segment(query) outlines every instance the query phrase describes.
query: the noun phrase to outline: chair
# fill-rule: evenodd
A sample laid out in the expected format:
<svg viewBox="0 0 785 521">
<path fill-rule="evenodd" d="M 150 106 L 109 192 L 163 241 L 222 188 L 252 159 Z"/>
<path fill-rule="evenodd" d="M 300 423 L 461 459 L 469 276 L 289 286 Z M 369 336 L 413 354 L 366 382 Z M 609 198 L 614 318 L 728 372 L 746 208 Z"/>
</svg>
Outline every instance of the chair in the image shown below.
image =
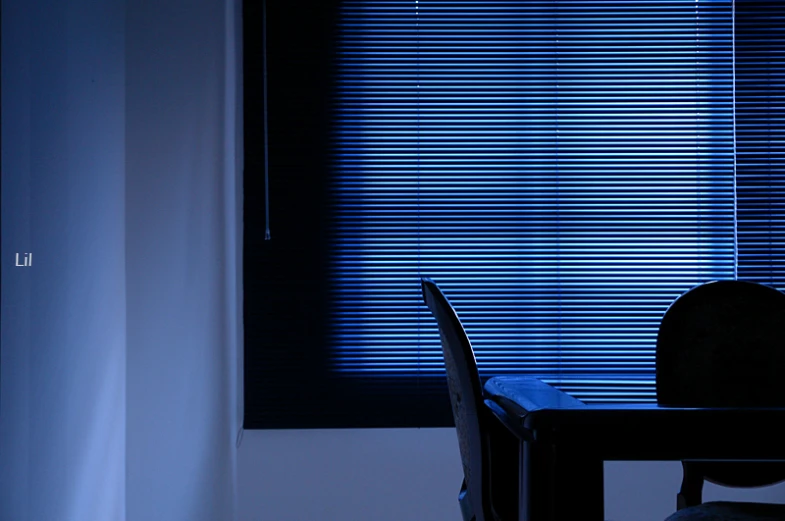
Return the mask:
<svg viewBox="0 0 785 521">
<path fill-rule="evenodd" d="M 421 278 L 424 301 L 437 320 L 445 362 L 450 397 L 464 472 L 464 478 L 459 496 L 459 501 L 464 521 L 497 521 L 517 518 L 516 483 L 507 482 L 507 489 L 498 481 L 509 475 L 504 471 L 492 471 L 492 460 L 490 439 L 492 426 L 489 413 L 484 405 L 483 390 L 471 344 L 455 311 L 437 285 L 429 278 Z M 510 461 L 512 473 L 516 472 L 515 461 Z M 497 469 L 504 468 L 504 462 L 497 462 Z"/>
<path fill-rule="evenodd" d="M 785 294 L 773 288 L 757 283 L 738 281 L 714 281 L 693 288 L 675 300 L 664 315 L 658 333 L 656 349 L 656 372 L 657 400 L 660 405 L 679 407 L 785 407 L 785 383 L 782 376 L 785 369 Z M 677 511 L 665 521 L 730 520 L 785 520 L 785 505 L 732 502 L 727 501 L 702 503 L 703 480 L 729 487 L 755 487 L 769 485 L 785 480 L 785 462 L 708 462 L 684 461 L 682 486 L 677 498 Z"/>
</svg>

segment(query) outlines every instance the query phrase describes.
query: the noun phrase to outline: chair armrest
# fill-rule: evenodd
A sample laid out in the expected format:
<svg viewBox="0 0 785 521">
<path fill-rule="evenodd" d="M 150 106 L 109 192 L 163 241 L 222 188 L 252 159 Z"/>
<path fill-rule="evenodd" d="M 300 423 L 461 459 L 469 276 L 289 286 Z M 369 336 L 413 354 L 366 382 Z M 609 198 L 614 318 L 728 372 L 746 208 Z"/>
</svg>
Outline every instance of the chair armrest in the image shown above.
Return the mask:
<svg viewBox="0 0 785 521">
<path fill-rule="evenodd" d="M 528 441 L 534 441 L 534 435 L 532 431 L 523 427 L 521 419 L 521 415 L 509 415 L 506 410 L 492 399 L 485 399 L 484 404 L 491 414 L 496 417 L 507 430 L 514 435 Z M 507 408 L 515 408 L 515 404 L 501 397 L 500 401 L 507 402 Z"/>
<path fill-rule="evenodd" d="M 571 396 L 536 378 L 525 378 L 518 376 L 504 377 L 500 376 L 489 379 L 484 388 L 486 396 L 502 406 L 506 410 L 519 417 L 540 409 L 570 409 L 585 408 L 586 404 Z"/>
</svg>

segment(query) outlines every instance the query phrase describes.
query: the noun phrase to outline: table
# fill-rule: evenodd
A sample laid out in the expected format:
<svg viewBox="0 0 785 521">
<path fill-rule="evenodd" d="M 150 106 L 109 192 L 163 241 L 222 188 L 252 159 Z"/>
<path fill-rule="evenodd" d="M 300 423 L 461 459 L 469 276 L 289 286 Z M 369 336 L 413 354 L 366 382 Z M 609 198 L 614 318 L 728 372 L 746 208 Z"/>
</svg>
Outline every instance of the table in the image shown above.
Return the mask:
<svg viewBox="0 0 785 521">
<path fill-rule="evenodd" d="M 491 378 L 485 385 L 486 405 L 494 415 L 518 439 L 517 454 L 508 454 L 518 459 L 518 484 L 519 521 L 538 521 L 576 519 L 600 521 L 604 519 L 603 462 L 610 460 L 746 460 L 785 461 L 785 408 L 685 408 L 665 407 L 654 404 L 586 404 L 536 379 L 528 377 L 503 376 Z"/>
</svg>

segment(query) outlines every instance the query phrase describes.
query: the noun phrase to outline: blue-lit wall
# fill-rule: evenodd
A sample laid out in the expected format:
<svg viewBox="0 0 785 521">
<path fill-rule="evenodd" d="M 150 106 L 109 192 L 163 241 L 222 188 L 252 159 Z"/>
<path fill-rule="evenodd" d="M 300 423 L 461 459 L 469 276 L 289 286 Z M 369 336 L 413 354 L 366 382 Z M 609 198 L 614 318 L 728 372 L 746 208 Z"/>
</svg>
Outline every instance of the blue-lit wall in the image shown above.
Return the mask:
<svg viewBox="0 0 785 521">
<path fill-rule="evenodd" d="M 237 54 L 239 3 L 232 0 L 2 0 L 2 336 L 0 392 L 0 521 L 229 521 L 235 518 L 235 441 L 240 423 L 239 340 L 240 183 Z M 14 252 L 33 252 L 33 266 L 16 268 Z"/>
<path fill-rule="evenodd" d="M 4 0 L 2 4 L 2 347 L 0 409 L 0 518 L 4 521 L 119 521 L 125 518 L 126 355 L 125 260 L 125 0 Z M 32 267 L 15 267 L 15 252 L 33 252 Z"/>
<path fill-rule="evenodd" d="M 237 157 L 236 81 L 233 50 L 239 2 L 232 0 L 136 0 L 127 2 L 126 49 L 126 168 L 127 392 L 127 521 L 213 521 L 234 518 L 235 440 L 239 426 L 237 373 L 239 273 L 239 221 Z"/>
</svg>

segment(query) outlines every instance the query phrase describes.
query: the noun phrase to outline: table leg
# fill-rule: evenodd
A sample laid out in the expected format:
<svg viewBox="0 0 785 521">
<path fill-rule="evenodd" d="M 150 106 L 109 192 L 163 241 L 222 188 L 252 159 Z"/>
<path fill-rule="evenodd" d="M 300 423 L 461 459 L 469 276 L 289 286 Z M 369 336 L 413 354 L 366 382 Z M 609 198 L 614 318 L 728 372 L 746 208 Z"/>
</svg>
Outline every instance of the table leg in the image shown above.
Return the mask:
<svg viewBox="0 0 785 521">
<path fill-rule="evenodd" d="M 556 509 L 556 515 L 554 519 L 580 519 L 592 521 L 604 521 L 604 462 L 599 459 L 588 457 L 586 449 L 578 450 L 568 447 L 562 448 L 557 445 L 556 452 L 554 505 Z"/>
<path fill-rule="evenodd" d="M 553 502 L 553 474 L 555 459 L 552 445 L 522 440 L 520 452 L 519 499 L 519 520 L 524 521 L 545 521 L 553 518 L 552 506 Z"/>
<path fill-rule="evenodd" d="M 519 505 L 519 519 L 525 521 L 561 521 L 569 519 L 579 519 L 591 521 L 602 521 L 604 517 L 604 490 L 603 461 L 588 457 L 585 450 L 535 442 L 522 442 Z"/>
<path fill-rule="evenodd" d="M 519 479 L 519 439 L 499 421 L 495 419 L 489 426 L 490 448 L 489 452 L 490 460 L 490 483 L 491 501 L 496 514 L 500 519 L 513 521 L 518 519 Z"/>
</svg>

